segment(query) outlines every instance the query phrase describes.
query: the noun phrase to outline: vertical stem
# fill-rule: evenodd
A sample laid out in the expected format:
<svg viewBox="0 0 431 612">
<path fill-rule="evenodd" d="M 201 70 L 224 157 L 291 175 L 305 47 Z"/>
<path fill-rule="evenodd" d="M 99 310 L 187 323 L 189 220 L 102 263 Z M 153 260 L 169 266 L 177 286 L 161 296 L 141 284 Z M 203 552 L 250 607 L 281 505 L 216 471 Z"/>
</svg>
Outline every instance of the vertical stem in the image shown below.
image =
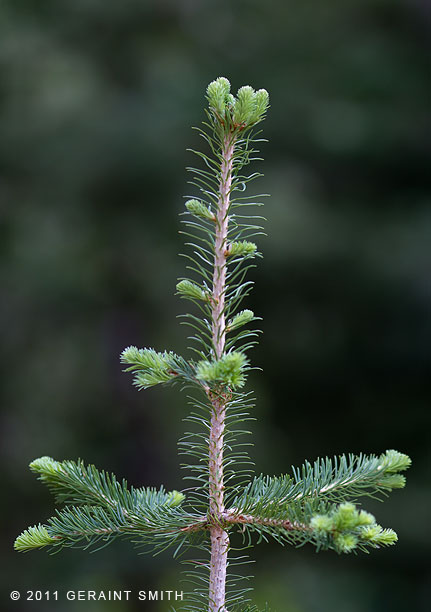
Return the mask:
<svg viewBox="0 0 431 612">
<path fill-rule="evenodd" d="M 209 395 L 213 409 L 209 439 L 209 496 L 210 512 L 215 524 L 210 528 L 211 548 L 209 591 L 209 612 L 227 612 L 225 606 L 226 575 L 229 540 L 228 533 L 218 523 L 224 510 L 223 447 L 227 396 L 221 393 Z M 227 134 L 223 140 L 221 170 L 218 207 L 216 221 L 215 249 L 212 298 L 212 339 L 216 359 L 220 359 L 225 351 L 226 330 L 225 311 L 226 271 L 227 267 L 226 256 L 228 230 L 230 197 L 235 139 L 235 135 Z"/>
</svg>

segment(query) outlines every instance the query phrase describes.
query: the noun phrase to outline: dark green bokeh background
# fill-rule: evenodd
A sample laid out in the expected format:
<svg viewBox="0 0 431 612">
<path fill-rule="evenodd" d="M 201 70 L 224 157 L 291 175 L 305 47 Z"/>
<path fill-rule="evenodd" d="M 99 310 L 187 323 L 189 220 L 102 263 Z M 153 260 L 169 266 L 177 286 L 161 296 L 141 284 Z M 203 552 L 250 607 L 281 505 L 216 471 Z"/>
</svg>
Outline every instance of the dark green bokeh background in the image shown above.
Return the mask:
<svg viewBox="0 0 431 612">
<path fill-rule="evenodd" d="M 130 343 L 185 353 L 185 331 L 174 318 L 186 305 L 173 295 L 176 278 L 183 274 L 178 216 L 187 190 L 185 167 L 194 161 L 185 149 L 199 143 L 191 127 L 203 118 L 203 94 L 208 81 L 225 74 L 236 88 L 247 83 L 270 90 L 272 107 L 265 125 L 264 176 L 255 189 L 273 194 L 266 204 L 268 237 L 259 242 L 265 257 L 254 274 L 257 287 L 246 305 L 263 317 L 264 337 L 253 358 L 264 369 L 249 382 L 257 397 L 254 456 L 258 470 L 277 474 L 308 457 L 345 452 L 380 452 L 393 447 L 410 454 L 414 461 L 406 491 L 394 493 L 384 505 L 367 504 L 382 524 L 395 528 L 401 539 L 396 547 L 357 557 L 281 549 L 271 543 L 254 549 L 255 602 L 269 601 L 278 612 L 384 612 L 426 611 L 431 595 L 426 579 L 429 554 L 429 487 L 430 242 L 429 139 L 427 135 L 430 11 L 425 1 L 365 0 L 204 1 L 192 0 L 3 0 L 0 6 L 0 163 L 2 298 L 1 446 L 2 464 L 2 610 L 166 610 L 164 605 L 9 602 L 10 589 L 180 589 L 178 566 L 168 557 L 138 557 L 127 543 L 118 543 L 94 555 L 72 550 L 53 557 L 41 552 L 21 556 L 12 552 L 12 540 L 23 528 L 47 518 L 54 510 L 51 497 L 26 469 L 30 460 L 46 453 L 58 459 L 82 457 L 139 485 L 181 486 L 176 447 L 186 409 L 185 398 L 166 388 L 137 393 L 120 367 L 118 353 Z"/>
</svg>

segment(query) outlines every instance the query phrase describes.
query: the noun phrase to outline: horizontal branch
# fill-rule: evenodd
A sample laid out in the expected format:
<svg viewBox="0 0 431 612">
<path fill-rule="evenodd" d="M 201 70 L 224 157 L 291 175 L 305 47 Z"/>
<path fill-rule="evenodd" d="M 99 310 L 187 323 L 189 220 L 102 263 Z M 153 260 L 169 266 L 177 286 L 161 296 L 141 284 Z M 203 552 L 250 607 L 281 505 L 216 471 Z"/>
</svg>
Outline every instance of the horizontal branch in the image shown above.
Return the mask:
<svg viewBox="0 0 431 612">
<path fill-rule="evenodd" d="M 215 526 L 221 526 L 225 528 L 236 525 L 261 525 L 289 531 L 305 531 L 310 529 L 307 525 L 285 519 L 261 517 L 239 513 L 234 509 L 228 509 L 221 513 L 217 520 L 213 517 L 201 516 L 193 523 L 181 529 L 184 532 L 194 532 L 202 530 L 208 530 Z"/>
<path fill-rule="evenodd" d="M 234 509 L 230 509 L 223 513 L 222 517 L 228 525 L 261 525 L 289 531 L 305 531 L 309 529 L 307 525 L 285 519 L 263 517 L 259 517 L 247 514 L 238 513 L 238 511 Z"/>
<path fill-rule="evenodd" d="M 373 497 L 390 492 L 392 489 L 401 488 L 405 485 L 405 478 L 400 472 L 410 467 L 411 459 L 407 456 L 392 449 L 379 456 L 351 455 L 342 455 L 338 457 L 319 459 L 312 464 L 307 461 L 300 470 L 293 468 L 293 476 L 283 475 L 278 477 L 260 476 L 254 479 L 233 502 L 233 506 L 240 509 L 242 513 L 262 516 L 283 514 L 284 508 L 306 503 L 325 502 L 341 502 L 347 499 L 354 500 L 360 496 L 369 496 Z"/>
</svg>

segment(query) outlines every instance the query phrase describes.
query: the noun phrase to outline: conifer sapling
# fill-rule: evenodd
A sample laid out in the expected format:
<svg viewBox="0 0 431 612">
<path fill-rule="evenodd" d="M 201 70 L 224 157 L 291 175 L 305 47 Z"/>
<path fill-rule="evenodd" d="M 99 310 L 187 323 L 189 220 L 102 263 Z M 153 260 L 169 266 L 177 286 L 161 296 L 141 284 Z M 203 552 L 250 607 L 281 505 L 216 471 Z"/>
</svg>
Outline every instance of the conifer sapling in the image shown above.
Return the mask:
<svg viewBox="0 0 431 612">
<path fill-rule="evenodd" d="M 15 541 L 15 550 L 22 551 L 45 547 L 55 551 L 65 547 L 102 548 L 120 536 L 151 552 L 171 548 L 176 556 L 200 549 L 203 558 L 194 560 L 194 570 L 188 574 L 195 583 L 181 609 L 197 612 L 258 612 L 248 601 L 247 591 L 228 580 L 228 570 L 244 559 L 234 551 L 271 536 L 281 543 L 297 545 L 308 543 L 319 549 L 346 553 L 395 544 L 397 533 L 377 524 L 374 516 L 355 505 L 361 496 L 379 496 L 406 485 L 402 472 L 410 466 L 409 457 L 392 449 L 380 455 L 348 455 L 319 459 L 280 477 L 252 476 L 248 455 L 239 441 L 253 401 L 249 392 L 244 389 L 250 364 L 247 351 L 256 343 L 257 331 L 250 327 L 258 319 L 250 309 L 240 309 L 253 284 L 246 275 L 259 253 L 253 239 L 261 233 L 261 217 L 249 212 L 262 204 L 244 195 L 249 182 L 261 175 L 257 172 L 247 174 L 245 168 L 250 162 L 258 160 L 259 126 L 268 110 L 268 93 L 245 85 L 233 96 L 228 79 L 220 77 L 208 85 L 206 119 L 199 131 L 205 142 L 205 152 L 192 151 L 200 160 L 197 168 L 189 168 L 196 193 L 185 202 L 184 222 L 188 248 L 186 256 L 191 277 L 178 281 L 177 294 L 193 303 L 191 312 L 183 315 L 192 332 L 192 356 L 186 359 L 172 352 L 129 346 L 120 356 L 138 389 L 177 382 L 189 390 L 192 409 L 187 419 L 191 429 L 180 441 L 181 451 L 187 457 L 186 478 L 194 482 L 184 493 L 144 487 L 136 488 L 81 461 L 56 461 L 46 456 L 32 462 L 29 467 L 50 488 L 61 507 L 47 523 L 28 528 Z M 230 541 L 234 537 L 241 539 L 232 547 Z"/>
</svg>

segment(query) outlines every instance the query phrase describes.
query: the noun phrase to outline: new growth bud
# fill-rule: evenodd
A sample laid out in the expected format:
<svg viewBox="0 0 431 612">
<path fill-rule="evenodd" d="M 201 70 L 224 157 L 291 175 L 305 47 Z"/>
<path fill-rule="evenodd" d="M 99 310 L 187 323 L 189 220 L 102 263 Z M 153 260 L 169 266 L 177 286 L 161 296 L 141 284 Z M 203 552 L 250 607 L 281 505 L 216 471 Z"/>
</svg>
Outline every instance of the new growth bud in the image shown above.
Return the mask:
<svg viewBox="0 0 431 612">
<path fill-rule="evenodd" d="M 332 531 L 334 527 L 334 523 L 331 517 L 327 515 L 315 515 L 311 520 L 310 524 L 313 529 L 317 531 L 326 533 Z"/>
<path fill-rule="evenodd" d="M 229 321 L 227 327 L 227 331 L 232 331 L 249 323 L 254 319 L 254 315 L 253 311 L 247 309 L 238 313 L 233 319 Z"/>
<path fill-rule="evenodd" d="M 220 77 L 208 85 L 207 92 L 207 97 L 210 109 L 222 128 L 228 131 L 243 130 L 251 127 L 263 120 L 269 105 L 269 94 L 264 88 L 256 91 L 249 85 L 243 86 L 238 90 L 236 98 L 230 93 L 230 83 L 225 77 Z"/>
<path fill-rule="evenodd" d="M 52 475 L 56 474 L 61 468 L 61 464 L 57 461 L 48 456 L 43 456 L 32 461 L 29 465 L 31 471 L 41 474 Z"/>
<path fill-rule="evenodd" d="M 256 254 L 257 248 L 256 244 L 252 242 L 246 241 L 238 241 L 236 242 L 232 242 L 229 246 L 227 250 L 226 255 L 230 257 L 239 256 L 252 256 Z"/>
<path fill-rule="evenodd" d="M 406 479 L 403 475 L 399 474 L 389 474 L 383 476 L 379 483 L 382 486 L 389 489 L 395 489 L 404 488 L 406 483 Z"/>
<path fill-rule="evenodd" d="M 193 215 L 200 218 L 212 221 L 215 221 L 215 217 L 211 210 L 206 206 L 199 201 L 195 199 L 191 199 L 186 202 L 185 205 L 188 211 Z"/>
<path fill-rule="evenodd" d="M 40 525 L 31 527 L 30 527 L 17 537 L 14 543 L 14 550 L 21 552 L 27 552 L 33 549 L 40 548 L 55 543 L 56 539 L 50 536 L 45 526 Z"/>
<path fill-rule="evenodd" d="M 339 530 L 343 530 L 351 528 L 357 526 L 358 522 L 358 513 L 356 509 L 354 504 L 346 502 L 342 504 L 338 507 L 338 511 L 334 515 L 334 522 L 335 528 Z"/>
<path fill-rule="evenodd" d="M 394 473 L 405 470 L 409 468 L 411 464 L 411 459 L 405 454 L 399 452 L 395 450 L 387 450 L 385 454 L 380 457 L 381 461 L 381 469 L 386 473 Z"/>
<path fill-rule="evenodd" d="M 316 540 L 319 546 L 334 548 L 338 553 L 348 553 L 359 547 L 363 550 L 365 546 L 379 547 L 379 545 L 391 545 L 397 541 L 397 534 L 392 529 L 384 529 L 376 523 L 373 515 L 362 510 L 358 511 L 354 504 L 346 501 L 326 514 L 315 515 L 310 521 L 310 527 L 315 533 Z"/>
<path fill-rule="evenodd" d="M 172 352 L 158 352 L 153 349 L 139 349 L 133 346 L 129 346 L 123 351 L 120 358 L 122 363 L 130 365 L 126 368 L 125 372 L 134 372 L 135 376 L 133 382 L 139 389 L 145 389 L 158 384 L 169 382 L 175 378 L 180 367 L 180 358 Z"/>
<path fill-rule="evenodd" d="M 212 108 L 219 117 L 223 119 L 225 116 L 226 106 L 233 103 L 233 96 L 230 96 L 230 83 L 225 77 L 219 77 L 208 85 L 207 90 L 207 97 L 210 108 Z"/>
<path fill-rule="evenodd" d="M 205 291 L 200 287 L 196 284 L 188 280 L 181 280 L 176 286 L 177 292 L 183 297 L 196 300 L 207 301 L 207 295 Z"/>
<path fill-rule="evenodd" d="M 203 360 L 198 363 L 196 369 L 196 377 L 201 380 L 207 383 L 220 383 L 233 388 L 242 387 L 245 381 L 244 369 L 247 364 L 247 360 L 244 354 L 238 351 L 234 351 L 225 355 L 219 360 L 211 361 Z"/>
<path fill-rule="evenodd" d="M 243 86 L 238 90 L 233 117 L 234 123 L 239 124 L 247 124 L 254 117 L 256 106 L 255 91 L 249 86 Z"/>
<path fill-rule="evenodd" d="M 348 553 L 354 550 L 358 543 L 358 539 L 352 534 L 346 533 L 348 534 L 337 534 L 334 538 L 335 545 L 339 552 Z"/>
<path fill-rule="evenodd" d="M 169 493 L 168 498 L 166 502 L 166 505 L 170 507 L 175 507 L 179 505 L 184 501 L 185 497 L 185 495 L 175 490 L 174 490 Z"/>
</svg>

